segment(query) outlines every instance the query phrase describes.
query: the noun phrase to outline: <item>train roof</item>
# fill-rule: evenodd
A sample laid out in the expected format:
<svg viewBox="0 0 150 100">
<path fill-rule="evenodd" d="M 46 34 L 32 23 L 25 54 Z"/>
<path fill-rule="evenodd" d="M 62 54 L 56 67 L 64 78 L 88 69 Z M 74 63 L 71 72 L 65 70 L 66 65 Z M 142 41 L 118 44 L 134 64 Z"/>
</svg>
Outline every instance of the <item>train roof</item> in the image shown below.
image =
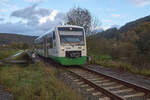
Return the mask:
<svg viewBox="0 0 150 100">
<path fill-rule="evenodd" d="M 75 25 L 63 25 L 59 26 L 56 27 L 70 27 L 79 28 L 83 28 L 83 27 Z"/>
<path fill-rule="evenodd" d="M 54 29 L 54 28 L 44 33 L 35 39 L 35 43 L 37 41 L 39 41 L 48 34 L 52 32 Z"/>
</svg>

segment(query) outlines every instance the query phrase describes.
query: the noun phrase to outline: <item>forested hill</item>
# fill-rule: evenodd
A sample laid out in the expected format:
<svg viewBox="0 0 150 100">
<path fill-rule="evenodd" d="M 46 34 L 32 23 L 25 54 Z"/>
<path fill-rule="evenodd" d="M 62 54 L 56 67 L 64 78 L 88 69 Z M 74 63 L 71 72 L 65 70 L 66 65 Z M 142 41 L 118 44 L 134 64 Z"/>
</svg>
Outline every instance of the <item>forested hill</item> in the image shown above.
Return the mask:
<svg viewBox="0 0 150 100">
<path fill-rule="evenodd" d="M 105 31 L 97 33 L 96 35 L 92 35 L 87 38 L 87 42 L 89 50 L 90 51 L 94 53 L 96 52 L 99 54 L 107 54 L 111 56 L 113 58 L 118 60 L 119 59 L 137 66 L 142 67 L 147 66 L 144 68 L 150 68 L 149 65 L 150 67 L 150 16 L 148 16 L 143 18 L 142 18 L 128 23 L 120 28 L 121 29 L 113 28 L 109 29 Z"/>
<path fill-rule="evenodd" d="M 33 44 L 34 40 L 36 37 L 37 36 L 29 36 L 16 34 L 6 33 L 0 33 L 0 44 L 4 44 L 17 43 L 22 43 Z"/>
<path fill-rule="evenodd" d="M 146 17 L 138 19 L 134 21 L 128 23 L 122 27 L 121 26 L 120 31 L 126 31 L 130 29 L 134 28 L 143 23 L 148 23 L 149 22 L 150 24 L 150 16 L 146 16 Z"/>
<path fill-rule="evenodd" d="M 135 32 L 137 35 L 141 33 L 141 32 L 143 33 L 144 31 L 148 31 L 148 29 L 150 33 L 150 16 L 146 16 L 146 17 L 139 19 L 136 20 L 128 23 L 123 26 L 118 30 L 117 28 L 112 28 L 102 32 L 97 33 L 97 35 L 95 35 L 95 39 L 96 37 L 99 38 L 99 36 L 102 37 L 109 39 L 115 38 L 116 39 L 121 39 L 122 35 L 133 35 Z"/>
</svg>

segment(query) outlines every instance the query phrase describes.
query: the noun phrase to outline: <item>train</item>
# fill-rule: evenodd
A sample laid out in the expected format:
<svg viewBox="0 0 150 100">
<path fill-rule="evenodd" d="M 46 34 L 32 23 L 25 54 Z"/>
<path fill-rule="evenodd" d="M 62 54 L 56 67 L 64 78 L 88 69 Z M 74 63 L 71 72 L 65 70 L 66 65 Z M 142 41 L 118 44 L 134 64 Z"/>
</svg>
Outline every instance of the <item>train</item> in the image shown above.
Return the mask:
<svg viewBox="0 0 150 100">
<path fill-rule="evenodd" d="M 35 46 L 36 50 L 35 51 L 37 54 L 46 58 L 50 58 L 62 65 L 68 66 L 73 65 L 81 65 L 86 63 L 87 59 L 87 54 L 86 37 L 84 28 L 79 26 L 73 25 L 62 25 L 60 26 L 56 26 L 56 27 L 52 29 L 35 39 Z"/>
</svg>

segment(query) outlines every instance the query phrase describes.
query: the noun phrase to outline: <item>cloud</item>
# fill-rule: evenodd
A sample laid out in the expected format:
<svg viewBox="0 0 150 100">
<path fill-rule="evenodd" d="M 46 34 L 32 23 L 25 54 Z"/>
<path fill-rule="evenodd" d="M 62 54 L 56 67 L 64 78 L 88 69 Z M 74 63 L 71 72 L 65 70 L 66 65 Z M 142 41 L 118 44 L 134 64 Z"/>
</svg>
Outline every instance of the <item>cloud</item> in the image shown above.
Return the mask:
<svg viewBox="0 0 150 100">
<path fill-rule="evenodd" d="M 150 0 L 129 0 L 137 6 L 145 6 L 150 5 Z"/>
<path fill-rule="evenodd" d="M 25 2 L 34 3 L 38 3 L 47 1 L 49 0 L 24 0 Z"/>
<path fill-rule="evenodd" d="M 19 8 L 14 4 L 11 3 L 10 0 L 0 0 L 0 13 L 10 12 L 15 10 Z"/>
<path fill-rule="evenodd" d="M 119 25 L 115 24 L 113 25 L 111 25 L 110 28 L 115 28 L 119 29 L 121 27 Z"/>
<path fill-rule="evenodd" d="M 64 21 L 65 15 L 65 14 L 56 10 L 43 8 L 37 8 L 39 7 L 35 4 L 31 6 L 30 6 L 20 9 L 13 11 L 10 16 L 11 16 L 11 18 L 19 19 L 19 21 L 17 22 L 8 22 L 1 24 L 0 25 L 0 32 L 15 33 L 17 33 L 29 35 L 39 35 L 46 32 L 47 31 Z"/>
<path fill-rule="evenodd" d="M 0 0 L 0 5 L 6 5 L 9 1 L 10 0 Z"/>
<path fill-rule="evenodd" d="M 4 19 L 5 18 L 0 18 L 0 21 L 3 21 Z"/>
<path fill-rule="evenodd" d="M 118 18 L 123 17 L 119 14 L 112 14 L 111 16 L 115 18 Z"/>
<path fill-rule="evenodd" d="M 12 16 L 16 17 L 30 20 L 31 19 L 37 18 L 39 16 L 47 16 L 50 12 L 50 10 L 42 8 L 38 9 L 36 9 L 37 5 L 35 4 L 26 8 L 20 9 L 13 12 L 12 12 L 11 16 Z"/>
<path fill-rule="evenodd" d="M 104 26 L 102 27 L 104 31 L 112 27 L 110 26 Z"/>
<path fill-rule="evenodd" d="M 106 11 L 110 12 L 114 12 L 118 10 L 117 9 L 111 8 L 107 8 Z"/>
<path fill-rule="evenodd" d="M 114 25 L 106 26 L 102 26 L 102 28 L 104 31 L 111 28 L 115 28 L 119 29 L 121 27 L 119 25 L 115 24 Z"/>
<path fill-rule="evenodd" d="M 38 36 L 45 33 L 46 32 L 41 29 L 37 27 L 32 27 L 28 25 L 27 24 L 22 22 L 21 20 L 20 22 L 14 23 L 9 22 L 2 24 L 0 24 L 0 33 L 15 33 L 25 35 Z"/>
<path fill-rule="evenodd" d="M 40 18 L 39 23 L 40 24 L 46 23 L 46 22 L 50 20 L 50 21 L 54 21 L 55 18 L 58 12 L 57 10 L 53 10 L 49 15 L 50 16 L 45 16 Z"/>
<path fill-rule="evenodd" d="M 112 22 L 112 20 L 106 19 L 104 19 L 103 22 L 108 23 Z"/>
<path fill-rule="evenodd" d="M 3 12 L 7 12 L 9 10 L 7 9 L 0 9 L 1 14 Z"/>
<path fill-rule="evenodd" d="M 33 29 L 27 26 L 23 23 L 20 22 L 16 23 L 6 22 L 8 23 L 0 24 L 0 32 L 9 33 L 21 33 L 25 32 L 25 29 L 27 33 Z"/>
<path fill-rule="evenodd" d="M 89 0 L 74 0 L 72 1 L 79 2 L 87 2 Z"/>
</svg>

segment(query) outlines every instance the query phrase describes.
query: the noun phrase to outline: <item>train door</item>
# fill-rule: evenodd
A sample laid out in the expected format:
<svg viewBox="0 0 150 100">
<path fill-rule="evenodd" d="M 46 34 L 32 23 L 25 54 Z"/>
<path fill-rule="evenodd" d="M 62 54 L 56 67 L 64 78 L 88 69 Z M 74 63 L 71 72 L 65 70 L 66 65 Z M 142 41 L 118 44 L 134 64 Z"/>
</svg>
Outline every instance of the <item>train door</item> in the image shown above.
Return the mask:
<svg viewBox="0 0 150 100">
<path fill-rule="evenodd" d="M 56 56 L 57 51 L 56 48 L 57 50 L 56 45 L 56 38 L 55 31 L 53 31 L 53 52 L 54 54 L 52 55 Z"/>
<path fill-rule="evenodd" d="M 44 40 L 44 57 L 47 57 L 47 42 L 45 37 Z"/>
</svg>

